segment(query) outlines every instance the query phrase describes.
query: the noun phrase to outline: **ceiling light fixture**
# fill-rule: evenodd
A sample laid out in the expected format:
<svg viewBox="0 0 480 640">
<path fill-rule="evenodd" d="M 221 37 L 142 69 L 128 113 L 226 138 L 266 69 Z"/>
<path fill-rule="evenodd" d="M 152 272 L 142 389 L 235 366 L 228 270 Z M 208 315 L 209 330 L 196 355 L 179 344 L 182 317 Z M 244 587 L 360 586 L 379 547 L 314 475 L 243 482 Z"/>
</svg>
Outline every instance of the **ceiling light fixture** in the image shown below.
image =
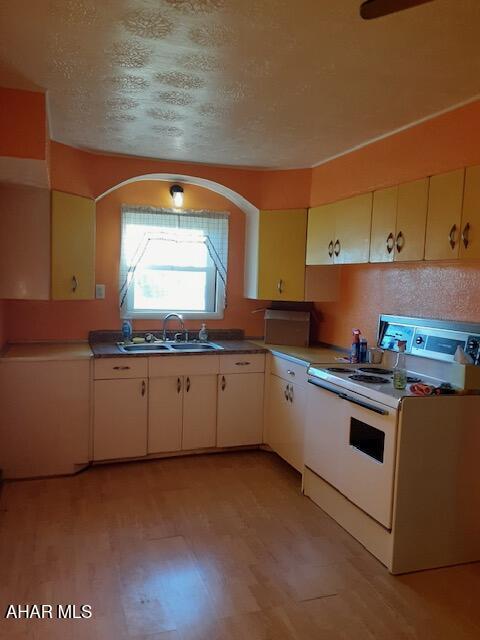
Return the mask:
<svg viewBox="0 0 480 640">
<path fill-rule="evenodd" d="M 170 187 L 170 193 L 172 197 L 175 208 L 179 208 L 183 206 L 183 197 L 184 192 L 183 188 L 179 185 L 175 184 Z"/>
</svg>

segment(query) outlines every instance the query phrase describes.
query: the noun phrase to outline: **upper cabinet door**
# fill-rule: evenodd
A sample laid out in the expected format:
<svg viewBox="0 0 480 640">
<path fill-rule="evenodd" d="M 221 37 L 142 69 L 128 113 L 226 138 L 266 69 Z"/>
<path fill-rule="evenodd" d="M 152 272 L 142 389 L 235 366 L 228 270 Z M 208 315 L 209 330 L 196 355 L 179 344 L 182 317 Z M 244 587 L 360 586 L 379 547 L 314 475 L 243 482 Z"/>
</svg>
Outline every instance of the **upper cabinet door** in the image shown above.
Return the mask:
<svg viewBox="0 0 480 640">
<path fill-rule="evenodd" d="M 395 262 L 423 260 L 425 249 L 425 236 L 428 202 L 429 179 L 426 178 L 402 184 L 398 188 L 398 197 L 395 244 L 394 258 Z"/>
<path fill-rule="evenodd" d="M 52 299 L 62 300 L 89 299 L 94 299 L 95 269 L 95 202 L 87 198 L 52 190 Z"/>
<path fill-rule="evenodd" d="M 395 234 L 397 210 L 398 190 L 398 186 L 375 191 L 373 195 L 372 223 L 371 230 L 370 253 L 370 262 L 375 263 L 392 262 L 394 256 Z"/>
<path fill-rule="evenodd" d="M 427 220 L 425 255 L 425 260 L 439 260 L 459 258 L 460 232 L 465 170 L 461 169 L 451 172 L 430 177 L 429 198 Z"/>
<path fill-rule="evenodd" d="M 334 263 L 341 264 L 367 263 L 369 259 L 372 209 L 372 193 L 365 193 L 339 202 L 336 212 L 336 233 L 334 243 Z"/>
<path fill-rule="evenodd" d="M 333 264 L 333 250 L 335 231 L 335 209 L 336 203 L 311 208 L 308 213 L 307 247 L 306 252 L 306 265 L 322 265 Z"/>
<path fill-rule="evenodd" d="M 305 260 L 307 213 L 305 209 L 276 211 L 261 211 L 259 223 L 259 256 L 258 279 L 258 295 L 259 299 L 274 300 L 300 301 L 304 300 Z"/>
<path fill-rule="evenodd" d="M 460 258 L 480 259 L 480 166 L 475 166 L 466 168 L 464 198 L 461 227 Z"/>
</svg>

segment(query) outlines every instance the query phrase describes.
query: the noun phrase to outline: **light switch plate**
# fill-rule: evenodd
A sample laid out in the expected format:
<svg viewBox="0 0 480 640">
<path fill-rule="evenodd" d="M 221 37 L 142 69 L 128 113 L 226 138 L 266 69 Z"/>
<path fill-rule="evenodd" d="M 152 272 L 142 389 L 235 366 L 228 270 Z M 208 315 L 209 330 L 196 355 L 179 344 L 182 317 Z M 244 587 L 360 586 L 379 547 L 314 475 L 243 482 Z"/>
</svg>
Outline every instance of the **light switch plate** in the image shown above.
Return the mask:
<svg viewBox="0 0 480 640">
<path fill-rule="evenodd" d="M 105 285 L 103 284 L 96 284 L 95 287 L 95 295 L 96 299 L 105 299 Z"/>
</svg>

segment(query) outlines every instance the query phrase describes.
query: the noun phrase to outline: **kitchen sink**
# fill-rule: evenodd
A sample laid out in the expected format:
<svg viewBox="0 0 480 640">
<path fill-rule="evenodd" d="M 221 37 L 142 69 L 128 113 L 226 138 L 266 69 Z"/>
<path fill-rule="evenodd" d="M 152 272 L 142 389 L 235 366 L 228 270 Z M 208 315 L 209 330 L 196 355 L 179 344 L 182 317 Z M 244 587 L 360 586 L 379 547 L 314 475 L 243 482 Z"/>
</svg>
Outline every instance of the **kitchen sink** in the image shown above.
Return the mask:
<svg viewBox="0 0 480 640">
<path fill-rule="evenodd" d="M 117 346 L 120 351 L 124 353 L 144 353 L 167 352 L 173 352 L 178 351 L 195 353 L 196 352 L 203 352 L 223 349 L 223 347 L 213 343 L 187 342 L 163 343 L 155 342 L 149 343 L 145 342 L 143 343 L 129 344 L 117 343 Z"/>
<path fill-rule="evenodd" d="M 170 345 L 170 349 L 177 351 L 200 351 L 221 350 L 222 348 L 221 346 L 211 343 L 200 343 L 192 342 L 190 343 L 186 342 L 184 343 L 175 343 Z"/>
<path fill-rule="evenodd" d="M 126 344 L 128 345 L 120 344 L 117 345 L 120 350 L 127 353 L 134 352 L 146 352 L 165 351 L 169 351 L 169 347 L 165 344 L 149 343 L 140 343 L 136 344 Z"/>
</svg>

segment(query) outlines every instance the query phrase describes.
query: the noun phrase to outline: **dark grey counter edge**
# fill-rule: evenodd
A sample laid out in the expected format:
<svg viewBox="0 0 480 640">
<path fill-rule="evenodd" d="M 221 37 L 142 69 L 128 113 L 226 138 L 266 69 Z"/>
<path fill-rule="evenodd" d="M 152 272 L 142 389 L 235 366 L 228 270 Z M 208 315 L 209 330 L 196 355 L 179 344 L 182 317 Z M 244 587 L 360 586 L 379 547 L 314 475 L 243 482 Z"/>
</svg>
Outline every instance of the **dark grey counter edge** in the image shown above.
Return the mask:
<svg viewBox="0 0 480 640">
<path fill-rule="evenodd" d="M 204 355 L 217 355 L 242 354 L 267 354 L 269 350 L 248 341 L 226 341 L 216 340 L 215 343 L 224 348 L 219 350 L 192 352 L 182 352 L 174 351 L 160 352 L 124 353 L 120 351 L 115 342 L 103 342 L 91 343 L 90 346 L 94 358 L 108 358 L 165 357 L 175 357 Z"/>
</svg>

